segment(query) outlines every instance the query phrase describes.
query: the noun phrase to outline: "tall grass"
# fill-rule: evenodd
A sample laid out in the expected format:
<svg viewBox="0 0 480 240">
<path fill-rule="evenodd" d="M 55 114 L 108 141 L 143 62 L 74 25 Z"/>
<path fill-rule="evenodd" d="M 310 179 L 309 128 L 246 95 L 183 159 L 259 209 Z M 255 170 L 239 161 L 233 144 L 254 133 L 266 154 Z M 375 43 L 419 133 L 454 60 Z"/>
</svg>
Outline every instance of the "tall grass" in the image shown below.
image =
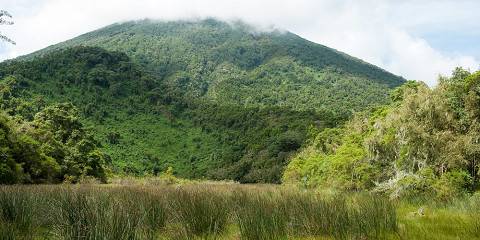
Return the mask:
<svg viewBox="0 0 480 240">
<path fill-rule="evenodd" d="M 167 191 L 161 192 L 148 192 L 148 191 L 143 194 L 140 192 L 136 195 L 137 199 L 141 198 L 135 202 L 140 202 L 142 203 L 140 211 L 144 213 L 143 219 L 143 223 L 144 229 L 149 237 L 153 239 L 159 232 L 163 231 L 166 226 L 167 222 L 168 212 L 167 208 L 168 206 L 168 202 L 167 195 L 164 193 Z"/>
<path fill-rule="evenodd" d="M 317 236 L 343 236 L 349 226 L 348 211 L 345 197 L 339 195 L 334 197 L 330 196 L 326 197 L 298 192 L 290 192 L 286 198 L 289 206 L 289 210 L 292 221 L 292 230 L 294 235 Z"/>
<path fill-rule="evenodd" d="M 6 240 L 12 240 L 19 239 L 20 237 L 20 233 L 15 229 L 13 225 L 7 222 L 0 220 L 0 235 L 1 239 Z M 25 235 L 24 233 L 23 235 Z"/>
<path fill-rule="evenodd" d="M 222 192 L 210 190 L 198 186 L 196 187 L 180 188 L 170 193 L 171 199 L 172 199 L 171 204 L 175 219 L 179 222 L 186 237 L 190 239 L 195 236 L 204 237 L 210 236 L 214 238 L 218 237 L 225 229 L 229 218 L 230 211 L 228 195 Z"/>
<path fill-rule="evenodd" d="M 56 236 L 67 239 L 154 239 L 165 226 L 167 215 L 165 198 L 154 193 L 137 189 L 125 188 L 116 189 L 94 188 L 66 188 L 59 191 L 55 204 L 55 221 L 53 225 L 53 231 Z"/>
<path fill-rule="evenodd" d="M 378 239 L 384 239 L 388 233 L 397 231 L 397 219 L 395 206 L 387 199 L 366 194 L 362 194 L 352 199 L 352 201 L 349 215 L 349 223 L 348 232 L 353 236 L 357 238 Z"/>
<path fill-rule="evenodd" d="M 119 203 L 117 199 L 108 197 L 108 194 L 96 191 L 92 192 L 81 190 L 80 191 L 72 192 L 67 191 L 59 200 L 58 205 L 59 214 L 58 215 L 57 230 L 60 235 L 68 239 L 134 239 L 137 233 L 136 229 L 139 219 L 138 208 L 131 208 L 130 201 Z"/>
<path fill-rule="evenodd" d="M 395 207 L 391 202 L 383 198 L 366 194 L 346 196 L 342 195 L 326 196 L 294 190 L 286 190 L 284 191 L 262 192 L 240 192 L 237 196 L 238 207 L 236 212 L 237 222 L 240 229 L 242 239 L 262 240 L 273 239 L 286 239 L 292 237 L 332 237 L 336 239 L 383 239 L 389 234 L 397 231 L 397 219 Z"/>
<path fill-rule="evenodd" d="M 235 194 L 236 209 L 235 210 L 235 218 L 240 231 L 241 239 L 260 240 L 287 239 L 287 226 L 289 218 L 287 212 L 285 203 L 276 193 L 268 192 L 261 194 L 258 192 L 252 192 L 240 191 Z"/>
<path fill-rule="evenodd" d="M 90 185 L 26 186 L 0 186 L 0 239 L 120 239 L 231 239 L 264 240 L 302 238 L 359 239 L 384 239 L 387 235 L 397 232 L 397 218 L 394 205 L 389 201 L 377 196 L 363 194 L 326 196 L 321 194 L 274 186 L 261 186 L 192 184 L 181 186 L 133 186 Z"/>
<path fill-rule="evenodd" d="M 2 223 L 2 227 L 0 229 L 2 235 L 8 236 L 17 233 L 25 238 L 33 231 L 34 221 L 34 213 L 35 209 L 34 202 L 35 204 L 34 194 L 27 194 L 19 189 L 13 188 L 0 188 L 0 223 Z"/>
</svg>

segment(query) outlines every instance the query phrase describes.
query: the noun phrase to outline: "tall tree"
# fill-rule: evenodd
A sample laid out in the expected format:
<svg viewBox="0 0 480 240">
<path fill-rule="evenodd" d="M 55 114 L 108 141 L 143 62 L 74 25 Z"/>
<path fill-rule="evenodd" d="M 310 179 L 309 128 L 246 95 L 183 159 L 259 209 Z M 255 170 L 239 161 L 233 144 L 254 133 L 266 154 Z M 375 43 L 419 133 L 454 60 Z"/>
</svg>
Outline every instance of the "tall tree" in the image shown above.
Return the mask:
<svg viewBox="0 0 480 240">
<path fill-rule="evenodd" d="M 13 17 L 8 12 L 4 10 L 0 10 L 0 25 L 12 25 L 15 23 L 12 21 L 6 19 L 10 19 Z M 15 44 L 15 42 L 9 38 L 4 35 L 0 33 L 0 40 L 2 40 L 10 43 Z"/>
</svg>

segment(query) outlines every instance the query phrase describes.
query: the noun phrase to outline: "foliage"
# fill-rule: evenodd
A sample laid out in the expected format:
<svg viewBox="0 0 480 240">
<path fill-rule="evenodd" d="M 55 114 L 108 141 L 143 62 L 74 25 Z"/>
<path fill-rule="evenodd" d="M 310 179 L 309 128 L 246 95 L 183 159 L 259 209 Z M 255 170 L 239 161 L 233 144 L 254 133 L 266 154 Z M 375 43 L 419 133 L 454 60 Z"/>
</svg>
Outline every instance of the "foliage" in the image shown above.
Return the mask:
<svg viewBox="0 0 480 240">
<path fill-rule="evenodd" d="M 387 100 L 385 94 L 389 87 L 394 87 L 403 83 L 405 79 L 393 75 L 379 68 L 324 46 L 307 41 L 291 33 L 284 33 L 279 31 L 263 32 L 256 30 L 252 27 L 240 22 L 230 24 L 212 19 L 198 21 L 187 21 L 165 22 L 148 20 L 115 24 L 83 35 L 63 43 L 53 46 L 27 57 L 43 55 L 56 49 L 63 49 L 74 46 L 96 46 L 109 50 L 123 52 L 161 79 L 167 89 L 165 97 L 167 101 L 181 96 L 189 100 L 201 98 L 221 104 L 229 103 L 247 106 L 280 106 L 301 110 L 318 109 L 331 112 L 336 116 L 343 118 L 350 116 L 352 110 L 360 110 L 373 103 L 383 103 Z"/>
<path fill-rule="evenodd" d="M 48 156 L 52 156 L 55 160 L 61 164 L 61 170 L 62 176 L 70 181 L 78 181 L 79 177 L 88 176 L 93 176 L 98 178 L 103 181 L 107 181 L 104 168 L 106 156 L 98 149 L 99 144 L 94 138 L 91 132 L 85 129 L 79 119 L 77 111 L 71 104 L 58 104 L 47 107 L 40 112 L 36 114 L 32 124 L 32 128 L 28 129 L 29 133 L 42 142 L 42 149 Z"/>
<path fill-rule="evenodd" d="M 203 189 L 203 188 L 199 186 L 192 187 L 188 187 L 174 191 L 175 198 L 171 203 L 176 219 L 182 226 L 184 235 L 190 238 L 197 236 L 205 238 L 208 236 L 217 236 L 224 232 L 228 223 L 230 211 L 228 205 L 231 204 L 228 200 L 228 196 L 217 191 L 213 191 L 208 188 Z"/>
<path fill-rule="evenodd" d="M 304 143 L 311 128 L 334 127 L 349 117 L 352 112 L 369 106 L 388 102 L 387 92 L 389 88 L 401 84 L 403 79 L 331 49 L 308 42 L 290 33 L 254 33 L 252 28 L 240 23 L 231 25 L 211 19 L 195 22 L 163 22 L 145 21 L 116 24 L 79 37 L 15 61 L 0 63 L 0 93 L 4 100 L 0 104 L 9 115 L 32 121 L 37 113 L 49 105 L 61 102 L 70 102 L 81 112 L 80 122 L 92 128 L 93 137 L 99 141 L 110 158 L 105 159 L 114 173 L 140 176 L 157 175 L 172 165 L 177 176 L 193 178 L 231 179 L 243 182 L 280 182 L 282 173 L 290 158 Z"/>
<path fill-rule="evenodd" d="M 104 181 L 106 180 L 104 165 L 105 155 L 99 151 L 97 143 L 79 120 L 74 108 L 69 104 L 60 104 L 48 107 L 36 114 L 33 121 L 13 120 L 4 113 L 0 113 L 0 183 L 37 183 L 69 181 L 77 181 L 86 176 L 92 176 Z"/>
<path fill-rule="evenodd" d="M 46 155 L 41 149 L 41 144 L 30 136 L 21 132 L 20 130 L 16 128 L 11 119 L 3 113 L 0 113 L 0 170 L 0 183 L 36 182 L 41 182 L 50 181 L 55 178 L 59 171 L 59 164 L 51 157 Z"/>
<path fill-rule="evenodd" d="M 301 153 L 291 162 L 284 175 L 284 181 L 298 183 L 311 187 L 320 186 L 335 186 L 345 189 L 368 189 L 388 193 L 392 197 L 428 195 L 447 201 L 476 189 L 478 185 L 479 160 L 479 131 L 480 83 L 479 72 L 473 74 L 460 68 L 454 71 L 450 78 L 442 77 L 438 86 L 432 89 L 420 83 L 410 82 L 392 92 L 393 101 L 390 105 L 359 114 L 342 128 L 337 130 L 325 130 L 316 137 L 312 144 Z"/>
<path fill-rule="evenodd" d="M 363 239 L 383 239 L 387 236 L 393 236 L 397 229 L 396 210 L 393 203 L 383 197 L 372 195 L 337 195 L 332 198 L 313 192 L 306 192 L 296 189 L 287 189 L 280 186 L 199 183 L 173 186 L 169 185 L 146 186 L 142 185 L 123 186 L 69 185 L 0 186 L 0 233 L 8 234 L 16 239 L 153 239 L 293 239 L 302 238 Z"/>
</svg>

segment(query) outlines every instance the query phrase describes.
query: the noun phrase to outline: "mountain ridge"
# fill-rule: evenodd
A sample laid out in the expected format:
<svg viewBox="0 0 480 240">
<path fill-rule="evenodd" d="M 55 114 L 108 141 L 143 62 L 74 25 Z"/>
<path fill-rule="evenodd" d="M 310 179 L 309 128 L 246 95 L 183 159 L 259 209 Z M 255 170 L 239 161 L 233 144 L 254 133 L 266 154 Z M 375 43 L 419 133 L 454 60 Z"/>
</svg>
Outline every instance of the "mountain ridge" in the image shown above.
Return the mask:
<svg viewBox="0 0 480 240">
<path fill-rule="evenodd" d="M 46 52 L 53 50 L 57 50 L 63 47 L 76 45 L 76 42 L 84 42 L 96 38 L 96 34 L 101 33 L 109 33 L 110 37 L 125 32 L 125 26 L 135 28 L 135 26 L 147 24 L 151 25 L 172 24 L 182 24 L 188 26 L 192 26 L 205 24 L 210 24 L 214 25 L 218 24 L 222 24 L 222 27 L 229 27 L 233 30 L 239 30 L 252 35 L 258 35 L 258 36 L 271 34 L 274 36 L 287 36 L 290 38 L 303 41 L 304 44 L 308 44 L 309 48 L 318 47 L 332 52 L 359 64 L 362 64 L 377 71 L 388 74 L 393 79 L 404 81 L 406 80 L 402 77 L 391 73 L 375 65 L 336 49 L 305 39 L 298 35 L 287 30 L 274 29 L 270 31 L 258 29 L 253 26 L 243 22 L 241 20 L 231 21 L 224 21 L 214 18 L 207 18 L 195 20 L 169 20 L 169 21 L 149 19 L 147 19 L 126 21 L 114 23 L 90 32 L 85 33 L 68 40 L 47 47 L 27 55 L 21 56 L 22 58 L 41 55 Z M 122 30 L 117 32 L 110 33 L 117 28 L 122 28 Z"/>
</svg>

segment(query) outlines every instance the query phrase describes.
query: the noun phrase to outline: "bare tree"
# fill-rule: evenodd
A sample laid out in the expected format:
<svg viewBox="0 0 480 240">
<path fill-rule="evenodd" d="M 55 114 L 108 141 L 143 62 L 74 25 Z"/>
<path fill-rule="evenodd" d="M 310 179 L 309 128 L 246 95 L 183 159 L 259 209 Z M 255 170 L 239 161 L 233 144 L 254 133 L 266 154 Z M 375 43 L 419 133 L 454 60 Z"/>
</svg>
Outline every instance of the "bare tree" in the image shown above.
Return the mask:
<svg viewBox="0 0 480 240">
<path fill-rule="evenodd" d="M 11 19 L 12 17 L 7 11 L 1 10 L 0 11 L 0 25 L 11 25 L 15 23 L 12 21 L 7 20 L 7 19 Z M 15 42 L 9 38 L 4 35 L 0 33 L 0 40 L 2 40 L 10 43 L 15 44 Z"/>
</svg>

